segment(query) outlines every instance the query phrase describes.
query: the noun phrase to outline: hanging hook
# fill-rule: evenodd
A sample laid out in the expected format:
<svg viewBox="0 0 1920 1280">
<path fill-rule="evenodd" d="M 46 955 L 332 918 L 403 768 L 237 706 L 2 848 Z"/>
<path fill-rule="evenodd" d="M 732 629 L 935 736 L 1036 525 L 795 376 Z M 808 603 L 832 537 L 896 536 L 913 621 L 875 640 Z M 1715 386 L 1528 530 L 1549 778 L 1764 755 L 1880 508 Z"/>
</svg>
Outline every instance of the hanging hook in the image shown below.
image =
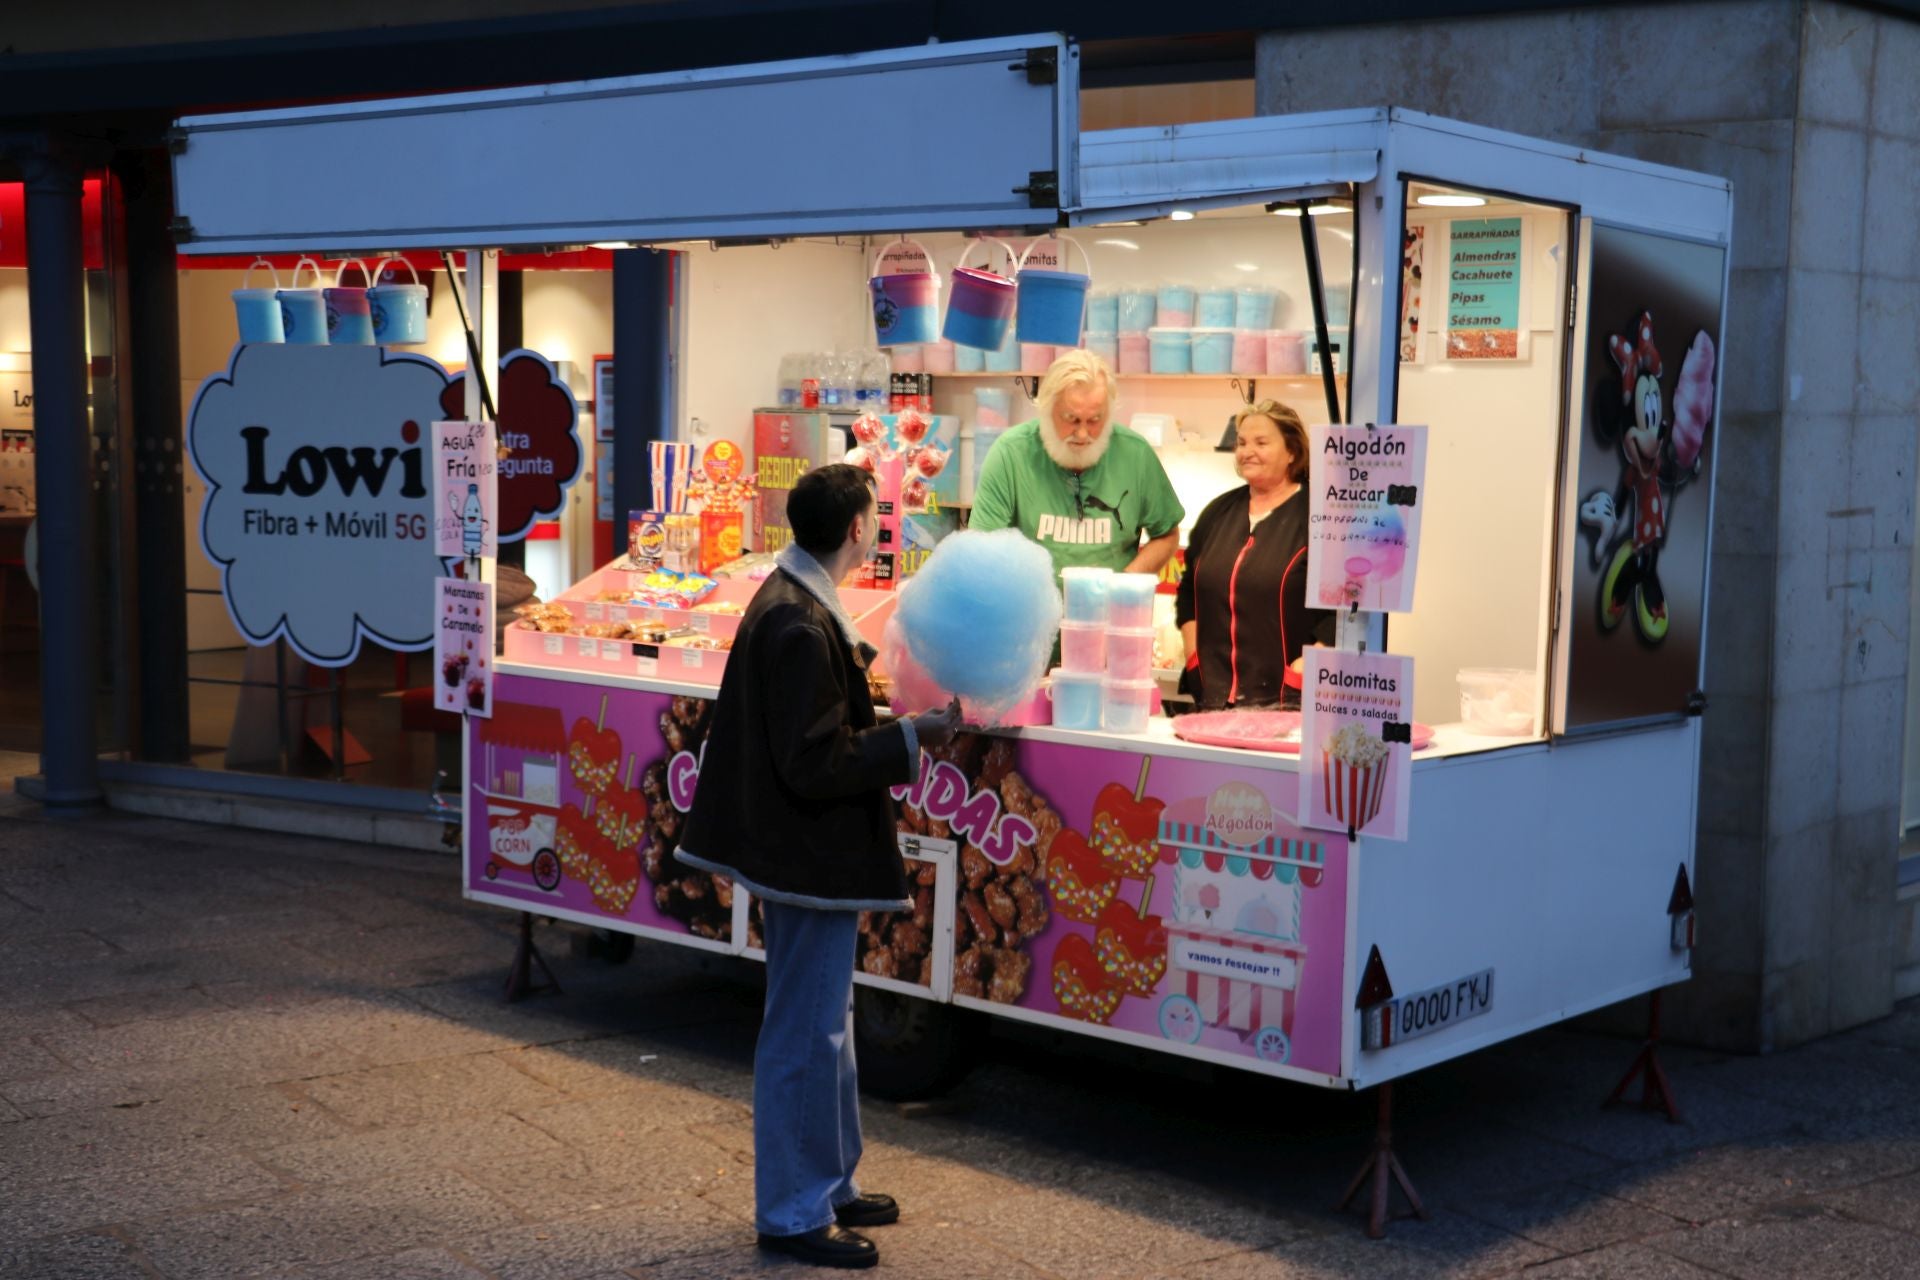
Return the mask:
<svg viewBox="0 0 1920 1280">
<path fill-rule="evenodd" d="M 1235 378 L 1230 381 L 1231 388 L 1237 393 L 1245 405 L 1251 407 L 1256 401 L 1257 381 L 1251 378 L 1245 379 Z"/>
</svg>

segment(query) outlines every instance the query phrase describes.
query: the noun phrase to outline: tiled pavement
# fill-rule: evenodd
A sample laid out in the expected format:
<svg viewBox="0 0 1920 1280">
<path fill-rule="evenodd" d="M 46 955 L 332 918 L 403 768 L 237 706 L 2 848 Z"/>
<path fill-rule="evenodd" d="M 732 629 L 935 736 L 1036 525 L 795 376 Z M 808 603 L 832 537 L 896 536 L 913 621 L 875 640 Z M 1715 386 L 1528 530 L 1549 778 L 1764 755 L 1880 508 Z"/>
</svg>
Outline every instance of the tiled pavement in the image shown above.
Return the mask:
<svg viewBox="0 0 1920 1280">
<path fill-rule="evenodd" d="M 567 994 L 507 1006 L 499 998 L 511 918 L 461 901 L 452 859 L 120 815 L 54 821 L 10 795 L 0 799 L 0 1277 L 596 1280 L 817 1274 L 761 1259 L 752 1248 L 749 1071 L 759 996 L 755 969 L 644 941 L 621 966 L 572 958 L 569 926 L 541 926 Z M 1882 1023 L 1794 1052 L 1756 1060 L 1667 1051 L 1689 1124 L 1596 1108 L 1634 1046 L 1562 1029 L 1538 1034 L 1415 1077 L 1399 1086 L 1398 1148 L 1436 1216 L 1373 1241 L 1327 1206 L 1365 1152 L 1371 1102 L 1064 1039 L 996 1033 L 982 1066 L 950 1098 L 911 1109 L 869 1102 L 864 1183 L 902 1198 L 904 1222 L 877 1232 L 884 1272 L 931 1277 L 1382 1277 L 1920 1277 L 1920 1002 Z"/>
</svg>

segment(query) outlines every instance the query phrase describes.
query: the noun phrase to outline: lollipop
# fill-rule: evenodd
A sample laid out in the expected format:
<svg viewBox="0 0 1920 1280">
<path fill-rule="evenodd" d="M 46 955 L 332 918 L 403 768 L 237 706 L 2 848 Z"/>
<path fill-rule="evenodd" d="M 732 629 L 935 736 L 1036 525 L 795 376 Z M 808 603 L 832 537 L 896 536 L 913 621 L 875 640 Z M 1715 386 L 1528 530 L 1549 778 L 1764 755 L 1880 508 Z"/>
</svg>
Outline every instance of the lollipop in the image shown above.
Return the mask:
<svg viewBox="0 0 1920 1280">
<path fill-rule="evenodd" d="M 850 429 L 855 440 L 860 444 L 871 448 L 886 435 L 886 426 L 878 416 L 870 412 L 862 414 L 853 421 Z"/>
<path fill-rule="evenodd" d="M 876 462 L 871 452 L 865 446 L 857 445 L 848 451 L 844 458 L 844 462 L 872 473 L 876 472 Z"/>
<path fill-rule="evenodd" d="M 895 419 L 894 430 L 902 441 L 910 445 L 917 444 L 925 438 L 931 425 L 926 416 L 914 409 L 907 409 L 900 412 Z"/>
<path fill-rule="evenodd" d="M 910 464 L 924 477 L 931 478 L 940 474 L 949 459 L 949 451 L 937 445 L 927 445 L 920 448 L 909 456 Z"/>
<path fill-rule="evenodd" d="M 1136 876 L 1145 874 L 1152 866 L 1158 854 L 1159 819 L 1166 802 L 1144 795 L 1151 757 L 1143 757 L 1139 780 L 1131 792 L 1121 783 L 1108 783 L 1097 796 L 1093 824 L 1093 846 L 1103 860 L 1123 873 Z"/>
<path fill-rule="evenodd" d="M 570 768 L 576 782 L 585 793 L 596 796 L 606 791 L 613 781 L 619 765 L 621 742 L 617 732 L 604 727 L 609 695 L 602 695 L 597 725 L 583 717 L 575 721 L 569 736 L 568 755 Z"/>
<path fill-rule="evenodd" d="M 1048 852 L 1046 874 L 1054 908 L 1063 917 L 1085 923 L 1094 923 L 1113 899 L 1121 878 L 1089 847 L 1084 836 L 1070 829 L 1062 829 L 1055 837 Z"/>
<path fill-rule="evenodd" d="M 1137 911 L 1118 900 L 1112 901 L 1100 914 L 1096 927 L 1095 955 L 1103 971 L 1134 995 L 1149 995 L 1157 988 L 1166 971 L 1168 934 L 1161 917 L 1147 914 L 1146 907 L 1151 897 L 1153 882 L 1149 876 Z"/>
<path fill-rule="evenodd" d="M 1057 944 L 1052 965 L 1052 988 L 1064 1014 L 1103 1025 L 1112 1015 L 1124 994 L 1123 988 L 1109 984 L 1090 945 L 1080 934 L 1068 934 Z"/>
<path fill-rule="evenodd" d="M 901 493 L 902 503 L 908 511 L 922 511 L 928 506 L 929 488 L 923 479 L 916 477 L 907 482 L 902 488 Z"/>
</svg>

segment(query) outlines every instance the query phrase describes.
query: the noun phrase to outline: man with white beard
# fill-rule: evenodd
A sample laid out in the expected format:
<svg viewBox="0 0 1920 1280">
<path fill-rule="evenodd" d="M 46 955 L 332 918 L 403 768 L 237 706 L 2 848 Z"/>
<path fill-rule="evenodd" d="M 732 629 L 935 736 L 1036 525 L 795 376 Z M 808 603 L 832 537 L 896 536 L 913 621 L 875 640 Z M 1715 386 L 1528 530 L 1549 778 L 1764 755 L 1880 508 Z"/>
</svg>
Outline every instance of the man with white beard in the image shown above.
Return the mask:
<svg viewBox="0 0 1920 1280">
<path fill-rule="evenodd" d="M 1132 429 L 1110 421 L 1115 380 L 1102 359 L 1086 350 L 1069 350 L 1054 360 L 1035 395 L 1039 418 L 1009 429 L 993 447 L 981 469 L 968 528 L 981 530 L 1015 527 L 1050 553 L 1056 571 L 1073 566 L 1105 567 L 1118 571 L 1158 573 L 1176 550 L 1184 511 L 1152 446 Z"/>
</svg>

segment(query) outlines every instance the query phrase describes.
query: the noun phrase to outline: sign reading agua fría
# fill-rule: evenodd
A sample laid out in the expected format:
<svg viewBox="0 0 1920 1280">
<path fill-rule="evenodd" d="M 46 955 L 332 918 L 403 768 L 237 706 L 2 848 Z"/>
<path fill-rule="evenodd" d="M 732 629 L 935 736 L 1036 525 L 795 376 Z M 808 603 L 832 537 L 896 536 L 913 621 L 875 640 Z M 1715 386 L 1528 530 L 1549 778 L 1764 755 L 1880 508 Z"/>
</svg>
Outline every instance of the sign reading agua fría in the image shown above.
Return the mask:
<svg viewBox="0 0 1920 1280">
<path fill-rule="evenodd" d="M 352 662 L 364 637 L 393 650 L 424 650 L 434 641 L 431 582 L 442 570 L 434 543 L 430 429 L 449 376 L 432 360 L 375 347 L 244 344 L 235 347 L 227 370 L 204 381 L 190 411 L 187 448 L 207 488 L 201 514 L 201 547 L 222 572 L 222 592 L 235 627 L 254 646 L 284 638 L 308 663 L 336 667 Z"/>
<path fill-rule="evenodd" d="M 1412 610 L 1418 557 L 1427 443 L 1426 427 L 1397 425 L 1357 427 L 1318 425 L 1309 428 L 1309 447 L 1313 462 L 1309 491 L 1307 599 L 1316 607 L 1401 612 Z"/>
<path fill-rule="evenodd" d="M 1413 659 L 1403 655 L 1358 653 L 1322 648 L 1306 649 L 1302 696 L 1302 825 L 1401 840 L 1407 839 L 1411 783 L 1413 688 Z"/>
<path fill-rule="evenodd" d="M 497 555 L 497 453 L 492 425 L 485 422 L 435 422 L 434 484 L 439 493 L 435 505 L 436 549 L 445 557 L 491 558 Z"/>
</svg>

